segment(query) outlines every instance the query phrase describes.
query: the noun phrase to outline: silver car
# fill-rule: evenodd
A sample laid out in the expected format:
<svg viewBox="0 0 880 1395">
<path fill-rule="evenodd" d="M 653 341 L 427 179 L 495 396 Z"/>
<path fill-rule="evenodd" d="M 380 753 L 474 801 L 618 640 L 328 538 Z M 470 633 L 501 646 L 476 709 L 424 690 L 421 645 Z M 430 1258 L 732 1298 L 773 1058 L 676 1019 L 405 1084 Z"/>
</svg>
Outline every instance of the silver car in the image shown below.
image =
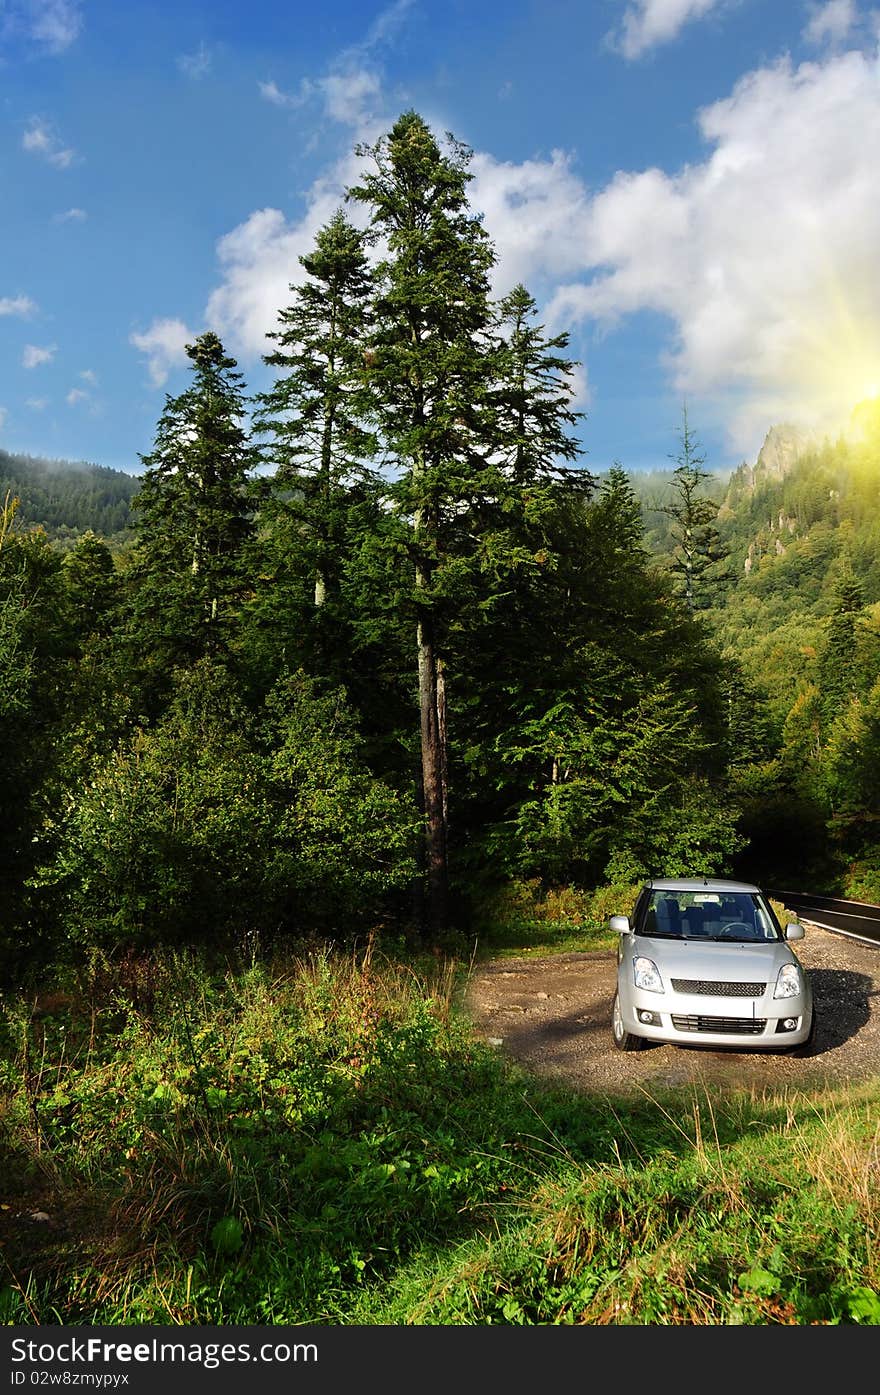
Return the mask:
<svg viewBox="0 0 880 1395">
<path fill-rule="evenodd" d="M 807 1051 L 814 1037 L 814 1019 L 811 984 L 789 943 L 804 936 L 803 926 L 789 923 L 783 931 L 769 902 L 756 885 L 715 879 L 665 879 L 649 881 L 641 890 L 632 916 L 612 915 L 609 928 L 619 933 L 617 987 L 612 1013 L 612 1036 L 618 1050 L 633 1051 L 653 1041 L 687 1046 L 730 1047 L 740 1050 Z"/>
</svg>

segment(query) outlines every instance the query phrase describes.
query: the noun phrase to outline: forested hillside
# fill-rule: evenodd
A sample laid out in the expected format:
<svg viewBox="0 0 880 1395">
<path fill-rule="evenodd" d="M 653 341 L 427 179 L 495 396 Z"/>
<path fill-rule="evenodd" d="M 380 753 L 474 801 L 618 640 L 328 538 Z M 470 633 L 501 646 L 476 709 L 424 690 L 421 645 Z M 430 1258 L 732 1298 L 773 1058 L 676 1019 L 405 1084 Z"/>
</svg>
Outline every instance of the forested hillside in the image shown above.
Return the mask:
<svg viewBox="0 0 880 1395">
<path fill-rule="evenodd" d="M 87 531 L 93 532 L 115 546 L 127 541 L 130 516 L 130 502 L 139 487 L 135 476 L 99 465 L 26 456 L 0 450 L 0 502 L 8 498 L 19 500 L 17 514 L 19 526 L 43 528 L 49 538 L 61 546 L 70 546 L 76 537 Z"/>
<path fill-rule="evenodd" d="M 880 745 L 880 402 L 872 400 L 857 405 L 847 430 L 835 439 L 818 439 L 789 426 L 773 427 L 756 462 L 735 470 L 724 493 L 707 489 L 720 504 L 714 522 L 725 556 L 713 570 L 702 614 L 728 672 L 729 716 L 733 754 L 731 795 L 744 811 L 741 827 L 750 840 L 742 864 L 760 874 L 793 876 L 869 899 L 880 899 L 878 843 Z M 654 531 L 652 540 L 659 565 L 668 566 L 676 551 L 673 539 Z"/>
</svg>

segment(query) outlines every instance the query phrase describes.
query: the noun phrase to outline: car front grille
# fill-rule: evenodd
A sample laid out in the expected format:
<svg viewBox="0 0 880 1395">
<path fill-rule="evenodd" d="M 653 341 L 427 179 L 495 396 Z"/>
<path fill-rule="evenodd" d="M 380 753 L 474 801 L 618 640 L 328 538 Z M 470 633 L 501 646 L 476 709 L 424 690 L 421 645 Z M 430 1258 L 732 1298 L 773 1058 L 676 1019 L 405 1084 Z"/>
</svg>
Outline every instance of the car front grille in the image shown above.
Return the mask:
<svg viewBox="0 0 880 1395">
<path fill-rule="evenodd" d="M 676 992 L 729 997 L 761 997 L 766 989 L 766 982 L 721 982 L 701 980 L 671 979 L 672 987 Z"/>
<path fill-rule="evenodd" d="M 756 1035 L 765 1031 L 766 1019 L 703 1016 L 699 1015 L 678 1015 L 672 1014 L 673 1027 L 682 1032 L 752 1035 Z"/>
</svg>

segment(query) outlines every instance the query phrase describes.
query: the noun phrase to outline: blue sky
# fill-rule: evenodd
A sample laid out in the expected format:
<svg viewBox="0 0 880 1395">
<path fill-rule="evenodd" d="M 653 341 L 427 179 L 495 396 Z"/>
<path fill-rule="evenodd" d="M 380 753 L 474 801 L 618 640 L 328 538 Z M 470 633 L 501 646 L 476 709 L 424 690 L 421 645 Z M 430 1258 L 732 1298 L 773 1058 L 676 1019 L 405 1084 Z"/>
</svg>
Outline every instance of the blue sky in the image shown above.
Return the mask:
<svg viewBox="0 0 880 1395">
<path fill-rule="evenodd" d="M 497 249 L 496 290 L 524 281 L 550 327 L 569 330 L 578 373 L 585 464 L 600 471 L 616 459 L 630 470 L 669 466 L 683 401 L 714 469 L 754 458 L 769 426 L 785 419 L 822 431 L 837 431 L 855 402 L 880 389 L 880 180 L 880 10 L 861 0 L 423 0 L 312 5 L 236 0 L 0 0 L 0 448 L 134 469 L 150 446 L 166 392 L 180 392 L 188 380 L 183 345 L 208 327 L 217 330 L 254 391 L 266 386 L 265 338 L 301 269 L 298 261 L 357 175 L 356 143 L 374 140 L 408 107 L 473 148 L 471 199 Z"/>
</svg>

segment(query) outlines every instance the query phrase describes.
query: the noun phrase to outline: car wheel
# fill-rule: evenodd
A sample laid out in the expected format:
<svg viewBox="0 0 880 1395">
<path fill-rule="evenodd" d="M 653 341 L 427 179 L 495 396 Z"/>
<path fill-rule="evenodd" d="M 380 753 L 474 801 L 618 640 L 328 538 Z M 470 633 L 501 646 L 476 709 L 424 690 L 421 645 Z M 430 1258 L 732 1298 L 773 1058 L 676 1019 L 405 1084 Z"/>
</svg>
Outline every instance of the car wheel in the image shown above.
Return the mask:
<svg viewBox="0 0 880 1395">
<path fill-rule="evenodd" d="M 796 1058 L 807 1057 L 811 1055 L 814 1046 L 816 1034 L 816 1016 L 815 1011 L 813 1011 L 809 1033 L 807 1039 L 803 1042 L 791 1048 L 788 1054 Z"/>
<path fill-rule="evenodd" d="M 615 1047 L 622 1051 L 632 1051 L 641 1049 L 645 1044 L 645 1039 L 629 1032 L 625 1027 L 620 1009 L 619 994 L 616 993 L 612 1011 L 612 1035 Z"/>
</svg>

